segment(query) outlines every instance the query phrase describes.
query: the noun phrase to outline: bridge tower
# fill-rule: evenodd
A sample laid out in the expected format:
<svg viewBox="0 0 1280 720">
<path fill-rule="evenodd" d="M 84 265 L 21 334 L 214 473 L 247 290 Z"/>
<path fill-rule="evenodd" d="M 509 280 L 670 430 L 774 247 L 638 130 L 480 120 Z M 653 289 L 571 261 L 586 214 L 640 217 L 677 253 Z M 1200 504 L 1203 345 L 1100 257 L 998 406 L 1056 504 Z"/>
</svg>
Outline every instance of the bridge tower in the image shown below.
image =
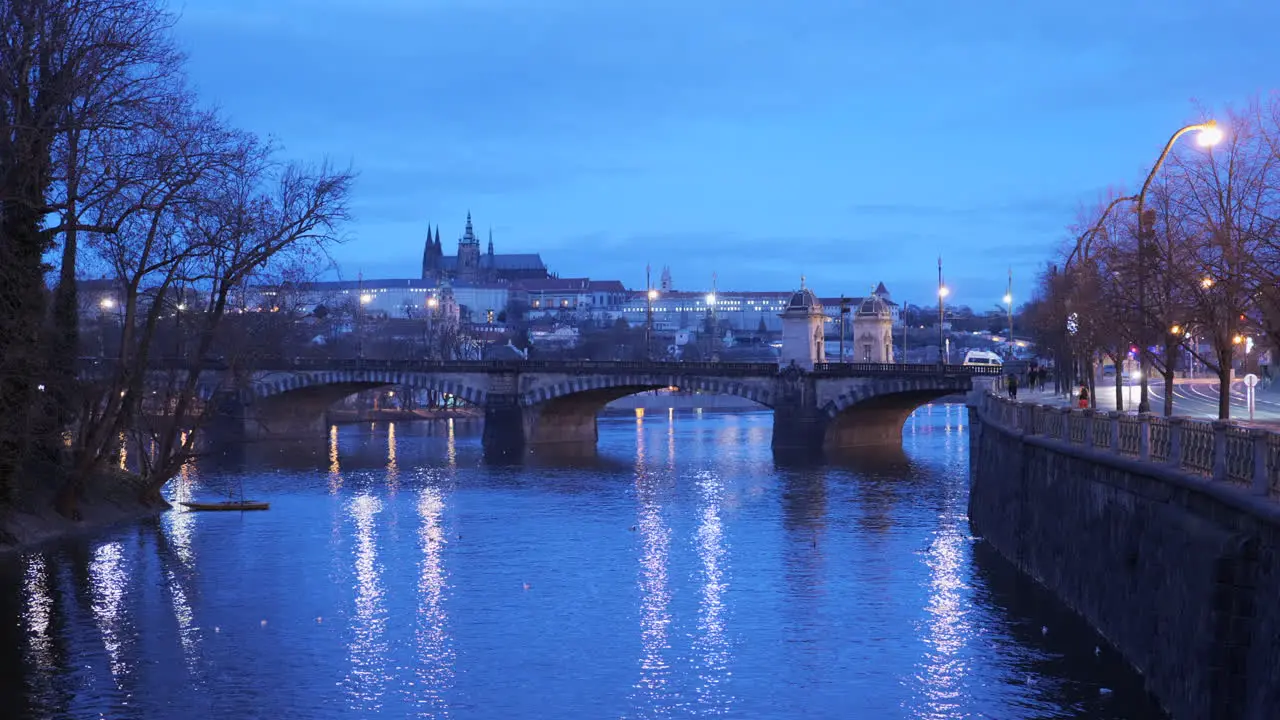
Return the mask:
<svg viewBox="0 0 1280 720">
<path fill-rule="evenodd" d="M 894 363 L 892 331 L 893 320 L 891 308 L 883 299 L 877 290 L 873 290 L 860 304 L 853 317 L 854 361 L 865 363 Z"/>
<path fill-rule="evenodd" d="M 782 320 L 782 346 L 780 356 L 780 363 L 783 367 L 794 365 L 805 371 L 813 371 L 815 363 L 826 363 L 825 353 L 824 324 L 826 318 L 816 294 L 804 287 L 804 280 L 802 276 L 801 289 L 792 295 L 785 310 L 779 316 Z"/>
</svg>

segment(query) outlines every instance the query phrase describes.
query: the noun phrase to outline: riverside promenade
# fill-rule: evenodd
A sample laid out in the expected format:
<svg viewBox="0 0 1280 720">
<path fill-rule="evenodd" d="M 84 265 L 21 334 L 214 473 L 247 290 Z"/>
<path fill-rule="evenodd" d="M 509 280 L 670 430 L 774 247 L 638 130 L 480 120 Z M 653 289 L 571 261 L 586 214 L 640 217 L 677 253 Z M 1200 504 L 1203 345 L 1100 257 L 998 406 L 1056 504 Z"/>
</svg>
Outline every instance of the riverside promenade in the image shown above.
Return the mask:
<svg viewBox="0 0 1280 720">
<path fill-rule="evenodd" d="M 1087 620 L 1143 675 L 1147 688 L 1175 718 L 1273 718 L 1280 701 L 1280 626 L 1280 563 L 1280 432 L 1236 422 L 1070 408 L 1061 397 L 1019 394 L 1018 403 L 989 391 L 975 390 L 970 397 L 970 522 L 976 534 Z"/>
</svg>

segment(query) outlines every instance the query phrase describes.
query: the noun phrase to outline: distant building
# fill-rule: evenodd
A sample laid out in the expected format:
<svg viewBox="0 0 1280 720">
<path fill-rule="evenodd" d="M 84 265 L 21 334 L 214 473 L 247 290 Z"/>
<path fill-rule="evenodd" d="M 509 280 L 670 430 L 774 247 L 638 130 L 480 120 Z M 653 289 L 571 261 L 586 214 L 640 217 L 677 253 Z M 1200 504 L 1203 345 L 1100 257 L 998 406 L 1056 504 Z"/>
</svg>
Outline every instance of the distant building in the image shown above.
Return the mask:
<svg viewBox="0 0 1280 720">
<path fill-rule="evenodd" d="M 781 331 L 781 321 L 778 314 L 784 310 L 793 292 L 755 291 L 719 291 L 715 293 L 680 291 L 657 292 L 657 297 L 650 301 L 644 291 L 632 291 L 622 311 L 622 317 L 633 326 L 645 325 L 651 307 L 654 329 L 664 332 L 674 332 L 678 330 L 704 328 L 707 317 L 713 318 L 717 326 L 726 325 L 735 331 L 755 332 L 762 322 L 769 333 Z"/>
<path fill-rule="evenodd" d="M 252 288 L 246 300 L 246 310 L 269 310 L 274 307 L 294 314 L 311 312 L 323 305 L 329 312 L 354 313 L 357 307 L 366 315 L 392 318 L 425 319 L 428 310 L 438 317 L 447 312 L 459 314 L 462 322 L 481 323 L 494 323 L 506 309 L 510 295 L 510 286 L 498 283 L 475 283 L 409 279 L 385 279 L 379 280 L 329 281 L 292 284 L 276 287 Z"/>
<path fill-rule="evenodd" d="M 880 281 L 871 295 L 880 299 L 890 315 L 892 325 L 899 328 L 902 321 L 901 308 L 898 304 L 892 301 L 891 296 L 884 283 Z M 834 327 L 838 329 L 839 313 L 841 298 L 825 297 L 820 299 L 825 314 L 837 323 Z M 867 297 L 846 297 L 844 300 L 851 313 L 862 305 Z"/>
<path fill-rule="evenodd" d="M 528 305 L 527 313 L 530 318 L 554 317 L 566 319 L 570 316 L 579 320 L 611 321 L 619 318 L 630 294 L 620 281 L 614 280 L 601 281 L 584 278 L 548 278 L 518 281 L 512 288 Z"/>
<path fill-rule="evenodd" d="M 470 212 L 468 212 L 464 231 L 458 242 L 456 255 L 444 255 L 438 225 L 434 230 L 434 236 L 429 226 L 423 255 L 421 279 L 439 282 L 444 279 L 472 283 L 488 283 L 543 279 L 551 277 L 539 254 L 535 253 L 519 254 L 496 254 L 491 230 L 489 234 L 487 252 L 481 253 L 480 242 L 475 234 Z"/>
</svg>

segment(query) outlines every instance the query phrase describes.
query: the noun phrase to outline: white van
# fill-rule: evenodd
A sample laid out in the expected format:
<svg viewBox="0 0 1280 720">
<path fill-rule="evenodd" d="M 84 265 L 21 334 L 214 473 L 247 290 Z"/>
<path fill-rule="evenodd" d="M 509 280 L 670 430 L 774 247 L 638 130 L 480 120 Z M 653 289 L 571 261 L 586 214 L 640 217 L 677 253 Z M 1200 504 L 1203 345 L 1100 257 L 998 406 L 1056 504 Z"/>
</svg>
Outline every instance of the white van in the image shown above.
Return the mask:
<svg viewBox="0 0 1280 720">
<path fill-rule="evenodd" d="M 964 366 L 1002 366 L 1003 362 L 1001 357 L 994 352 L 977 350 L 971 350 L 966 353 L 963 363 Z"/>
</svg>

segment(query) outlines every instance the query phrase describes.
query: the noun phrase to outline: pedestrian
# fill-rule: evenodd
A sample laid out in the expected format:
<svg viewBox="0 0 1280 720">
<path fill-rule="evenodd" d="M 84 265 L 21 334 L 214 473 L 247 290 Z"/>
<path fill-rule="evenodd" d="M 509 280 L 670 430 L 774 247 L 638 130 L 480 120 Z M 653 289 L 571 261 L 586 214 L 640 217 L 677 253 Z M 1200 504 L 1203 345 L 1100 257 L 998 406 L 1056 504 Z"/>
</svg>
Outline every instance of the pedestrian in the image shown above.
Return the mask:
<svg viewBox="0 0 1280 720">
<path fill-rule="evenodd" d="M 1028 390 L 1035 390 L 1041 372 L 1038 366 L 1032 365 L 1028 373 Z"/>
<path fill-rule="evenodd" d="M 1078 396 L 1079 398 L 1078 402 L 1081 409 L 1087 409 L 1089 406 L 1089 390 L 1085 384 L 1081 384 Z"/>
<path fill-rule="evenodd" d="M 1016 400 L 1018 387 L 1017 376 L 1011 372 L 1007 379 L 1007 388 L 1010 399 Z"/>
</svg>

